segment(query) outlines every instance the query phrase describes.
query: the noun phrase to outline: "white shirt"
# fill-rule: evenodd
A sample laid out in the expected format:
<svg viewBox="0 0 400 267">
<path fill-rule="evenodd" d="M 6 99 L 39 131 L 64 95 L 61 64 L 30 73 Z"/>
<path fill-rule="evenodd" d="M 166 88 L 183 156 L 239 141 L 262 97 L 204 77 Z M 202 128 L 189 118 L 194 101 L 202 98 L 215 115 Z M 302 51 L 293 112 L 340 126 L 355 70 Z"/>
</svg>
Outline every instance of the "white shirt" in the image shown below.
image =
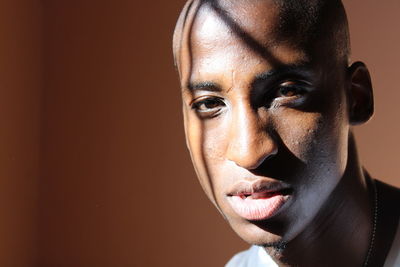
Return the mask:
<svg viewBox="0 0 400 267">
<path fill-rule="evenodd" d="M 224 267 L 278 267 L 278 266 L 267 253 L 263 247 L 256 246 L 252 246 L 247 250 L 239 253 L 234 256 Z M 400 222 L 397 230 L 396 235 L 393 241 L 392 246 L 387 257 L 385 262 L 384 267 L 400 267 Z"/>
<path fill-rule="evenodd" d="M 226 267 L 279 267 L 266 252 L 264 248 L 259 246 L 251 246 L 248 250 L 244 251 L 241 252 L 235 255 L 225 266 Z"/>
</svg>

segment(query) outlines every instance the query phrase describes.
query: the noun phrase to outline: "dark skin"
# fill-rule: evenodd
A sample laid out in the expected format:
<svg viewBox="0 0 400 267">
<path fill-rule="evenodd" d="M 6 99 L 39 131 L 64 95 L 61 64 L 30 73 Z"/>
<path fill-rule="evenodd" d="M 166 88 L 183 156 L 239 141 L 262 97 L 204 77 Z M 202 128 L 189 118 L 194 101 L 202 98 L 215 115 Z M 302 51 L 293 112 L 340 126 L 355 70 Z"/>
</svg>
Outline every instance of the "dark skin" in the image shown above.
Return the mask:
<svg viewBox="0 0 400 267">
<path fill-rule="evenodd" d="M 175 44 L 175 53 L 181 79 L 186 138 L 193 162 L 202 187 L 208 196 L 239 236 L 249 243 L 265 246 L 268 252 L 280 266 L 363 266 L 370 245 L 373 217 L 372 182 L 359 163 L 351 126 L 365 122 L 372 116 L 373 110 L 372 88 L 368 71 L 363 63 L 357 62 L 348 67 L 346 61 L 339 57 L 331 57 L 336 45 L 333 40 L 319 39 L 300 47 L 292 46 L 293 41 L 282 40 L 276 29 L 280 12 L 272 0 L 248 2 L 239 1 L 216 8 L 194 2 L 195 7 L 188 14 L 188 20 Z M 249 220 L 238 215 L 230 204 L 231 195 L 229 189 L 238 182 L 253 184 L 260 181 L 288 188 L 285 192 L 285 203 L 267 219 Z M 396 229 L 399 212 L 394 203 L 399 203 L 399 191 L 378 182 L 379 202 L 379 217 L 376 239 L 369 266 L 382 266 L 392 241 Z"/>
</svg>

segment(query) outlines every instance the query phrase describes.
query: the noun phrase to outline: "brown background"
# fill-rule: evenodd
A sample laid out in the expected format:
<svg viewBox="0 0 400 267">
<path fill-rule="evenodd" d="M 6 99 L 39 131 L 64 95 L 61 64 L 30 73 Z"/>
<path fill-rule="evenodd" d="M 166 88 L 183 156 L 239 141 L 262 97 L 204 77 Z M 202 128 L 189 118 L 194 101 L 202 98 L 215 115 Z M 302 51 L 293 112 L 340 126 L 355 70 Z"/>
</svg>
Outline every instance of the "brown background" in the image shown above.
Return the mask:
<svg viewBox="0 0 400 267">
<path fill-rule="evenodd" d="M 196 180 L 185 146 L 181 119 L 178 81 L 172 65 L 171 36 L 175 22 L 183 1 L 81 0 L 0 0 L 0 120 L 2 127 L 0 133 L 0 266 L 21 267 L 86 266 L 222 266 L 234 252 L 247 247 L 229 228 L 204 196 Z M 399 140 L 400 93 L 396 79 L 400 76 L 399 27 L 400 1 L 386 0 L 380 5 L 374 0 L 345 0 L 350 20 L 353 49 L 353 60 L 363 60 L 369 65 L 375 86 L 376 114 L 372 121 L 356 130 L 362 160 L 374 176 L 400 187 Z"/>
</svg>

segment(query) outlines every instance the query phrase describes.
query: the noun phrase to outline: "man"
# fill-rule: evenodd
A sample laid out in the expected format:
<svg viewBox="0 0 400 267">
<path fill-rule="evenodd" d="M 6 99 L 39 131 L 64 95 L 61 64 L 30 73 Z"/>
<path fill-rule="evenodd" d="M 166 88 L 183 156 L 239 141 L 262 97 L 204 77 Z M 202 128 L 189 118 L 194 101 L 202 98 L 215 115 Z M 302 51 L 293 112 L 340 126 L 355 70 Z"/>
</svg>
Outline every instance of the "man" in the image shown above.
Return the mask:
<svg viewBox="0 0 400 267">
<path fill-rule="evenodd" d="M 179 18 L 174 35 L 174 57 L 181 81 L 185 130 L 187 142 L 198 178 L 207 195 L 238 235 L 253 246 L 249 250 L 236 255 L 226 266 L 232 267 L 249 266 L 385 266 L 400 266 L 400 235 L 398 230 L 400 194 L 399 190 L 370 178 L 359 163 L 351 126 L 367 122 L 373 113 L 372 87 L 367 67 L 359 61 L 349 65 L 349 43 L 347 19 L 341 0 L 193 0 L 186 4 Z"/>
</svg>

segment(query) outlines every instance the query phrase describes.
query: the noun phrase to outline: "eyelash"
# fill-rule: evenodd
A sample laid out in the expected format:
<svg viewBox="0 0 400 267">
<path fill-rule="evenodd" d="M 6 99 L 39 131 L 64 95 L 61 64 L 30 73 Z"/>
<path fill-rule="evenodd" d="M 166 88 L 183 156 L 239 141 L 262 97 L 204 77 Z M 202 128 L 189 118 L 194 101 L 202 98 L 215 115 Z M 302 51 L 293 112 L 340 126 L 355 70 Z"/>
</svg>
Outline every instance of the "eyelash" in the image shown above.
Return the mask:
<svg viewBox="0 0 400 267">
<path fill-rule="evenodd" d="M 222 108 L 226 105 L 223 99 L 219 97 L 213 96 L 204 96 L 194 100 L 190 105 L 192 109 L 196 111 L 199 116 L 203 118 L 213 118 L 217 116 L 221 113 Z M 304 95 L 308 91 L 300 84 L 295 84 L 283 85 L 286 83 L 292 82 L 291 80 L 286 82 L 282 83 L 273 90 L 272 91 L 272 98 L 267 102 L 271 102 L 274 99 L 280 98 L 281 100 L 286 99 L 289 101 L 297 99 Z M 287 95 L 291 92 L 295 92 L 292 95 Z M 281 105 L 278 104 L 273 106 L 277 107 Z M 207 107 L 207 105 L 212 105 L 212 107 Z"/>
<path fill-rule="evenodd" d="M 306 89 L 299 85 L 295 84 L 293 85 L 282 85 L 277 87 L 275 97 L 294 97 L 303 95 L 307 92 Z M 294 92 L 294 94 L 290 95 L 286 95 L 290 92 Z"/>
<path fill-rule="evenodd" d="M 191 108 L 195 110 L 198 114 L 204 117 L 214 117 L 218 115 L 223 107 L 225 106 L 225 104 L 222 98 L 212 96 L 212 97 L 208 96 L 206 97 L 200 97 L 202 98 L 196 100 L 191 104 Z M 215 106 L 213 107 L 207 107 L 206 105 L 210 105 L 210 104 Z M 204 105 L 207 109 L 203 109 L 200 107 Z"/>
</svg>

